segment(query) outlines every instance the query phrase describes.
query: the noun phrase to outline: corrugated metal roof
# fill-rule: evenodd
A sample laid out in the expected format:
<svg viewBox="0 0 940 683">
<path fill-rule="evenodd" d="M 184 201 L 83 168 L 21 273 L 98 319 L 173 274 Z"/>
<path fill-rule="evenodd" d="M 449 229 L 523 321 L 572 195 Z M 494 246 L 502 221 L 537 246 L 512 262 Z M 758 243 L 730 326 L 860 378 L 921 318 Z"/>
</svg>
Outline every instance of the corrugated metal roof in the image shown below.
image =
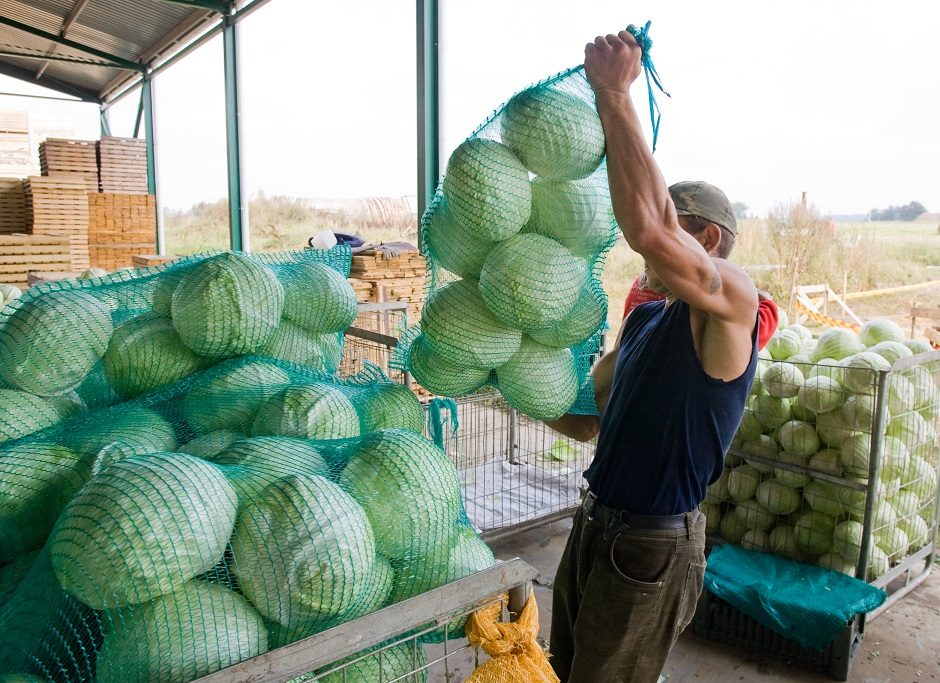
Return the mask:
<svg viewBox="0 0 940 683">
<path fill-rule="evenodd" d="M 231 5 L 230 0 L 58 0 L 0 0 L 0 73 L 15 77 L 93 101 L 105 102 L 127 85 L 147 67 L 154 67 L 218 23 L 223 14 L 203 7 Z"/>
</svg>

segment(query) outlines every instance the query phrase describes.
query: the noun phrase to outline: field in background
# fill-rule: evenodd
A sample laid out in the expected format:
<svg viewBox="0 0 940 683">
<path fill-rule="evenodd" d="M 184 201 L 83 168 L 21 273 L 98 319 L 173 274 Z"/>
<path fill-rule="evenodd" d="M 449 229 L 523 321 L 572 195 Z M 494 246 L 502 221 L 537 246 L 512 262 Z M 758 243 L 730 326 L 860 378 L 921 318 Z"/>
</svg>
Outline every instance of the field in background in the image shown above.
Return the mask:
<svg viewBox="0 0 940 683">
<path fill-rule="evenodd" d="M 835 223 L 819 218 L 812 206 L 794 205 L 777 207 L 767 218 L 743 220 L 732 260 L 747 268 L 758 287 L 770 293 L 785 310 L 793 281 L 802 285 L 828 283 L 837 293 L 870 290 L 940 280 L 940 238 L 935 221 Z M 369 242 L 407 241 L 417 245 L 417 220 L 405 201 L 391 198 L 363 199 L 332 207 L 314 206 L 308 201 L 277 197 L 257 197 L 250 204 L 251 244 L 255 251 L 275 251 L 304 248 L 310 236 L 327 229 L 361 236 Z M 228 246 L 228 208 L 225 200 L 210 204 L 200 204 L 189 211 L 166 214 L 166 237 L 169 252 L 181 255 Z M 642 260 L 620 239 L 608 255 L 603 281 L 610 300 L 609 322 L 614 333 L 619 327 L 623 303 L 633 279 L 642 271 Z M 907 314 L 913 301 L 930 306 L 940 303 L 940 286 L 851 301 L 852 308 L 861 318 L 890 317 L 908 329 L 910 324 Z"/>
</svg>

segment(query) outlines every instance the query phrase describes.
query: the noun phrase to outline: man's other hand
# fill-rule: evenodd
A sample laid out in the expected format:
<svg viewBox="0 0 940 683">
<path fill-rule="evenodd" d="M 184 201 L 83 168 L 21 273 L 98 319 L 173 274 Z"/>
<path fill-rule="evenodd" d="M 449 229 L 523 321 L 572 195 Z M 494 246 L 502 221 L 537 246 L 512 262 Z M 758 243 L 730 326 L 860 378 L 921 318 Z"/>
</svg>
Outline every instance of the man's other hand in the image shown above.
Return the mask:
<svg viewBox="0 0 940 683">
<path fill-rule="evenodd" d="M 599 36 L 585 47 L 585 70 L 588 81 L 595 92 L 608 91 L 627 93 L 630 86 L 642 71 L 641 59 L 642 50 L 631 33 L 625 30 L 616 35 Z"/>
</svg>

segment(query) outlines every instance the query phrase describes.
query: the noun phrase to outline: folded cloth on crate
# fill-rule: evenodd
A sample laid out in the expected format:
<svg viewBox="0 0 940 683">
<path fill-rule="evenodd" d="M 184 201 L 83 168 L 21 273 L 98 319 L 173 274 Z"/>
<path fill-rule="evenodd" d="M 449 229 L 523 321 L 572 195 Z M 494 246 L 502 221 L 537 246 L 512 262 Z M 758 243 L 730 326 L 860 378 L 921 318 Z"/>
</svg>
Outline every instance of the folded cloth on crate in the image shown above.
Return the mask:
<svg viewBox="0 0 940 683">
<path fill-rule="evenodd" d="M 832 642 L 852 617 L 880 606 L 886 598 L 886 592 L 860 580 L 825 568 L 798 563 L 775 555 L 745 549 L 729 544 L 718 544 L 710 552 L 704 586 L 715 595 L 770 629 L 807 647 L 820 650 Z"/>
</svg>

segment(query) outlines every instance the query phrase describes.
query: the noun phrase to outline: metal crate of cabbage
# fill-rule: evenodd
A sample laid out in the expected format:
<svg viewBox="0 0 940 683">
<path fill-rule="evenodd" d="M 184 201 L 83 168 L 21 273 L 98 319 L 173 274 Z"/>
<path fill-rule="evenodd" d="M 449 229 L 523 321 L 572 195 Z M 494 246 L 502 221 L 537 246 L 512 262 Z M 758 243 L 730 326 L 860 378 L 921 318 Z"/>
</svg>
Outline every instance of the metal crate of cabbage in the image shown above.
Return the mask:
<svg viewBox="0 0 940 683">
<path fill-rule="evenodd" d="M 492 539 L 571 515 L 580 501 L 583 473 L 593 457 L 594 443 L 580 443 L 562 436 L 538 421 L 523 415 L 509 405 L 498 392 L 490 390 L 455 400 L 451 406 L 457 411 L 455 416 L 443 410 L 442 432 L 444 448 L 458 469 L 468 516 L 485 538 Z M 393 379 L 409 386 L 426 404 L 434 398 L 407 375 L 389 367 L 388 359 L 397 341 L 395 336 L 402 321 L 404 304 L 360 304 L 360 314 L 346 335 L 340 372 L 348 375 L 360 369 L 364 361 L 376 364 Z"/>
<path fill-rule="evenodd" d="M 933 568 L 939 510 L 937 421 L 940 416 L 940 351 L 899 357 L 887 371 L 863 358 L 825 364 L 764 362 L 721 478 L 710 489 L 704 508 L 709 518 L 709 532 L 718 542 L 725 541 L 840 570 L 884 589 L 889 597 L 881 607 L 848 623 L 839 638 L 822 651 L 812 651 L 770 631 L 713 596 L 704 594 L 692 629 L 702 636 L 747 648 L 754 654 L 789 661 L 845 680 L 864 634 L 865 620 L 874 618 L 924 581 Z"/>
<path fill-rule="evenodd" d="M 471 647 L 462 636 L 456 641 L 454 630 L 473 612 L 494 602 L 503 602 L 502 619 L 512 619 L 522 610 L 538 571 L 520 559 L 512 559 L 430 591 L 198 679 L 193 683 L 280 683 L 286 681 L 301 681 L 343 683 L 347 681 L 368 681 L 372 683 L 418 683 L 453 679 L 452 662 L 478 656 L 467 652 Z M 424 644 L 428 639 L 436 643 L 442 639 L 434 634 L 444 634 L 443 643 Z"/>
</svg>

